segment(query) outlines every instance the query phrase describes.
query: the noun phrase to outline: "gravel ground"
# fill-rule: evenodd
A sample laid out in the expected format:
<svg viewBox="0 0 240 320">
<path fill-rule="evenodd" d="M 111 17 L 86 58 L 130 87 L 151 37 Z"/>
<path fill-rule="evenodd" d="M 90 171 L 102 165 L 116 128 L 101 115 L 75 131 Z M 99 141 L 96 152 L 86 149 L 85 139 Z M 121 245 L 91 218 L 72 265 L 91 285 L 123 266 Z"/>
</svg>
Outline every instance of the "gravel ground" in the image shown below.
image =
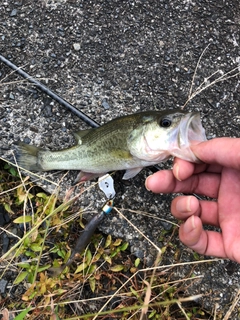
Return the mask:
<svg viewBox="0 0 240 320">
<path fill-rule="evenodd" d="M 1 54 L 42 82 L 76 107 L 101 124 L 115 117 L 144 110 L 174 108 L 184 105 L 188 97 L 195 68 L 202 52 L 209 45 L 198 68 L 194 83 L 193 91 L 204 81 L 208 83 L 208 77 L 218 70 L 225 73 L 240 66 L 240 9 L 238 0 L 228 1 L 180 1 L 174 0 L 166 1 L 122 0 L 102 1 L 67 0 L 49 1 L 6 1 L 2 0 L 0 14 L 0 42 Z M 12 159 L 13 143 L 19 140 L 51 149 L 59 149 L 73 144 L 72 132 L 89 127 L 84 122 L 13 72 L 1 62 L 0 67 L 0 123 L 1 129 L 0 152 L 5 159 Z M 174 221 L 169 212 L 172 195 L 153 195 L 144 189 L 144 179 L 151 173 L 147 168 L 126 184 L 116 181 L 117 196 L 116 206 L 123 209 L 126 216 L 144 235 L 160 247 L 166 244 L 164 240 L 159 241 L 160 232 L 171 227 L 171 223 L 158 220 L 161 218 Z M 208 88 L 188 103 L 186 110 L 197 110 L 201 112 L 203 123 L 209 139 L 219 136 L 239 137 L 240 111 L 239 107 L 240 77 L 234 77 Z M 203 276 L 202 280 L 194 283 L 188 290 L 189 294 L 206 293 L 201 302 L 206 309 L 213 310 L 217 302 L 219 309 L 228 310 L 227 305 L 233 298 L 239 288 L 239 265 L 229 261 L 220 261 L 198 265 L 194 273 Z M 99 228 L 105 233 L 124 238 L 131 244 L 131 251 L 137 256 L 145 259 L 148 266 L 153 263 L 156 252 L 153 246 L 114 211 Z M 174 248 L 164 255 L 164 263 L 186 262 L 194 260 L 193 253 L 182 245 L 176 237 L 173 241 L 181 252 L 176 260 Z M 80 200 L 79 205 L 85 207 L 91 204 L 92 208 L 97 210 L 104 202 L 103 194 L 94 186 Z M 48 179 L 57 183 L 61 180 L 61 195 L 63 196 L 76 176 L 76 172 L 72 172 L 65 176 L 65 172 L 45 173 Z M 190 266 L 176 268 L 176 277 L 182 278 L 189 273 Z M 55 185 L 44 181 L 36 182 L 50 192 L 54 191 Z M 134 213 L 129 210 L 151 213 L 151 217 L 138 213 Z M 168 169 L 171 165 L 170 161 L 160 166 Z"/>
</svg>

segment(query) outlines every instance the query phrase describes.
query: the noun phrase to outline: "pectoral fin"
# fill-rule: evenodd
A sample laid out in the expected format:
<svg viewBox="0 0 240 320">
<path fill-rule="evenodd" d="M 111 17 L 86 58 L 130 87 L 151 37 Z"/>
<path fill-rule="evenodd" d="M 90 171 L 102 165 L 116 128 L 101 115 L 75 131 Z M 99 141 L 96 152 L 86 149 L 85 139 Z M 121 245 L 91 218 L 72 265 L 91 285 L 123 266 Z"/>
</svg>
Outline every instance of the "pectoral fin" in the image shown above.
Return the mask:
<svg viewBox="0 0 240 320">
<path fill-rule="evenodd" d="M 98 177 L 104 174 L 105 173 L 92 173 L 88 172 L 80 171 L 73 183 L 72 186 L 74 186 L 79 183 L 81 182 L 85 182 Z"/>
<path fill-rule="evenodd" d="M 130 152 L 126 150 L 123 150 L 118 149 L 110 151 L 111 156 L 117 159 L 120 159 L 129 160 L 133 158 Z"/>
<path fill-rule="evenodd" d="M 144 168 L 141 167 L 139 168 L 134 168 L 126 170 L 126 171 L 122 179 L 125 180 L 127 180 L 134 177 L 135 176 Z"/>
</svg>

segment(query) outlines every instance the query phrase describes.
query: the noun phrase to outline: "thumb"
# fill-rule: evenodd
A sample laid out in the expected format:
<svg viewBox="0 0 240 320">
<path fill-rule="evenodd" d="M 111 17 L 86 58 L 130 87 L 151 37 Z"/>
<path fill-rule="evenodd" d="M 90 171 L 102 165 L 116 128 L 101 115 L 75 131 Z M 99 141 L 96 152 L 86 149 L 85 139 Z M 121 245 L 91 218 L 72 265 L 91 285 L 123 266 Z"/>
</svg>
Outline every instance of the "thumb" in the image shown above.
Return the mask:
<svg viewBox="0 0 240 320">
<path fill-rule="evenodd" d="M 235 169 L 240 170 L 240 138 L 232 138 L 225 137 L 221 138 L 217 138 L 199 143 L 199 144 L 191 146 L 192 151 L 199 159 L 205 163 L 210 164 L 218 164 L 222 166 L 229 167 Z"/>
</svg>

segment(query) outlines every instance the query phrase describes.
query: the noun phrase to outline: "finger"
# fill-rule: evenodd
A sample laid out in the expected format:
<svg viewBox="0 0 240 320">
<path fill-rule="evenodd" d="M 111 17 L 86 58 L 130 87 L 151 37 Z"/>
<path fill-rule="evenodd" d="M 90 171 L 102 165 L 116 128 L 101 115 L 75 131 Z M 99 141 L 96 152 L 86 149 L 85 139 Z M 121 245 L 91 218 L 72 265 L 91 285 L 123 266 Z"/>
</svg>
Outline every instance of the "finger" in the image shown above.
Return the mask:
<svg viewBox="0 0 240 320">
<path fill-rule="evenodd" d="M 219 220 L 221 227 L 225 245 L 225 249 L 229 257 L 237 261 L 240 261 L 240 249 L 239 251 L 240 243 L 240 196 L 240 172 L 237 170 L 229 168 L 224 168 L 222 172 L 222 181 L 221 186 L 219 190 Z"/>
<path fill-rule="evenodd" d="M 151 191 L 155 193 L 163 193 L 174 192 L 176 185 L 177 182 L 171 170 L 161 170 L 147 177 L 145 182 L 145 186 L 148 191 Z"/>
<path fill-rule="evenodd" d="M 150 191 L 150 190 L 155 193 L 176 193 L 180 192 L 185 193 L 192 193 L 203 194 L 210 197 L 217 198 L 220 181 L 220 177 L 221 178 L 219 174 L 209 173 L 203 173 L 196 175 L 194 175 L 187 179 L 183 181 L 178 181 L 174 176 L 172 170 L 163 170 L 155 173 L 147 178 L 145 184 L 146 188 Z"/>
<path fill-rule="evenodd" d="M 240 150 L 240 138 L 232 138 L 224 137 L 222 138 L 216 138 L 211 140 L 205 141 L 191 147 L 191 148 L 194 153 L 199 159 L 205 163 L 211 163 L 218 164 L 222 166 L 230 167 L 234 169 L 240 170 L 240 152 L 237 150 Z"/>
<path fill-rule="evenodd" d="M 218 204 L 217 202 L 213 201 L 199 201 L 196 197 L 192 196 L 178 196 L 172 201 L 171 206 L 171 211 L 174 216 L 178 219 L 182 220 L 186 220 L 187 219 L 192 215 L 198 216 L 202 221 L 202 223 L 206 225 L 210 225 L 219 227 Z"/>
<path fill-rule="evenodd" d="M 206 172 L 219 173 L 222 171 L 222 166 L 214 164 L 213 165 L 209 165 L 205 163 L 201 163 L 199 164 L 193 163 L 183 160 L 179 158 L 175 158 L 174 160 L 173 171 L 174 176 L 180 181 L 184 180 L 190 177 L 191 175 L 200 173 L 204 171 Z"/>
<path fill-rule="evenodd" d="M 240 196 L 240 172 L 237 170 L 229 168 L 224 168 L 222 171 L 222 182 L 219 191 L 218 203 L 214 209 L 214 202 L 209 206 L 211 202 L 200 201 L 199 203 L 195 201 L 186 203 L 186 197 L 179 198 L 180 202 L 177 208 L 177 202 L 173 203 L 172 211 L 178 214 L 186 209 L 198 214 L 201 212 L 201 219 L 193 215 L 187 219 L 185 223 L 180 228 L 180 237 L 183 242 L 197 252 L 204 254 L 222 257 L 227 257 L 235 261 L 240 262 L 240 253 L 239 249 L 240 243 L 240 231 L 239 227 L 240 223 Z M 221 233 L 202 230 L 202 223 L 219 225 L 221 228 Z M 185 210 L 185 218 L 188 215 Z M 217 221 L 217 214 L 218 216 L 218 224 Z"/>
<path fill-rule="evenodd" d="M 188 178 L 195 173 L 197 173 L 201 172 L 205 170 L 207 165 L 205 164 L 196 164 L 183 160 L 179 158 L 175 158 L 174 161 L 173 169 L 173 173 L 177 180 L 181 181 L 186 179 Z"/>
<path fill-rule="evenodd" d="M 200 254 L 225 258 L 229 257 L 226 253 L 224 246 L 223 238 L 221 233 L 213 231 L 205 230 L 202 227 L 202 222 L 200 218 L 193 215 L 187 219 L 185 223 L 180 226 L 179 233 L 179 237 L 182 242 L 187 246 Z"/>
</svg>

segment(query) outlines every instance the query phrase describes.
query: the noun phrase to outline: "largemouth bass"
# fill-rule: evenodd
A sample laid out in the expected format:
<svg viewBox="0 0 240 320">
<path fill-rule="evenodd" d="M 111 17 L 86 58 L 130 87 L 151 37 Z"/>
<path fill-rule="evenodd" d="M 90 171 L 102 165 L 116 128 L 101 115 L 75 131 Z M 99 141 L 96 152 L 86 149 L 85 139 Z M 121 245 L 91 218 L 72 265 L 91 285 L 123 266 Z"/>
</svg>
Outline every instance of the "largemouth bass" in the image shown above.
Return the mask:
<svg viewBox="0 0 240 320">
<path fill-rule="evenodd" d="M 123 179 L 128 179 L 133 177 L 141 171 L 143 167 L 154 165 L 166 160 L 172 156 L 176 156 L 183 159 L 193 162 L 199 162 L 190 149 L 191 144 L 200 142 L 206 140 L 205 131 L 201 123 L 200 114 L 196 112 L 191 113 L 177 109 L 174 110 L 156 111 L 150 111 L 142 112 L 116 118 L 97 128 L 80 131 L 74 134 L 77 143 L 72 147 L 56 151 L 45 150 L 20 142 L 18 146 L 18 153 L 17 157 L 19 166 L 32 171 L 67 170 L 81 170 L 81 181 L 87 180 L 93 177 L 100 176 L 110 171 L 122 170 L 126 170 Z"/>
</svg>

